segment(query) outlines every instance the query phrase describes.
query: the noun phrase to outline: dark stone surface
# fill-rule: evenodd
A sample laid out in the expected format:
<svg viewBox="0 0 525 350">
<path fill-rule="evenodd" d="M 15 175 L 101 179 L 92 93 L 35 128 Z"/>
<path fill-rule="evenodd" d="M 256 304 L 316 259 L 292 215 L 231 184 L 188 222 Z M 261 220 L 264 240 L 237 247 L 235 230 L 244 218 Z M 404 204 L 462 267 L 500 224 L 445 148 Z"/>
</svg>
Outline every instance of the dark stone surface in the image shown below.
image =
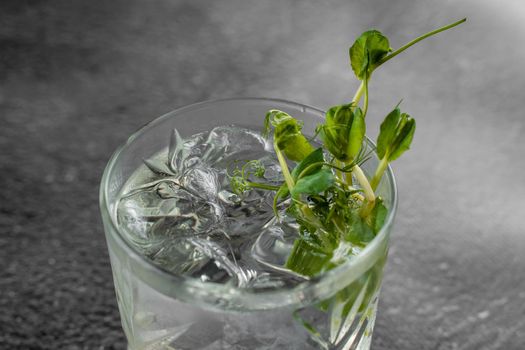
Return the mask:
<svg viewBox="0 0 525 350">
<path fill-rule="evenodd" d="M 279 97 L 325 108 L 349 99 L 357 85 L 347 64 L 347 49 L 357 34 L 373 25 L 388 34 L 394 47 L 427 30 L 467 15 L 470 21 L 460 29 L 433 38 L 390 62 L 373 76 L 369 126 L 374 137 L 381 117 L 403 97 L 403 108 L 418 119 L 418 128 L 411 152 L 394 164 L 400 191 L 400 203 L 372 349 L 524 349 L 525 338 L 525 231 L 521 222 L 525 212 L 524 185 L 525 117 L 523 111 L 525 80 L 522 63 L 525 59 L 525 6 L 520 0 L 497 2 L 471 0 L 467 1 L 228 1 L 222 2 L 158 0 L 71 1 L 3 0 L 0 6 L 0 349 L 124 349 L 98 204 L 98 185 L 104 165 L 115 148 L 133 131 L 153 118 L 177 107 L 210 98 L 241 96 Z"/>
</svg>

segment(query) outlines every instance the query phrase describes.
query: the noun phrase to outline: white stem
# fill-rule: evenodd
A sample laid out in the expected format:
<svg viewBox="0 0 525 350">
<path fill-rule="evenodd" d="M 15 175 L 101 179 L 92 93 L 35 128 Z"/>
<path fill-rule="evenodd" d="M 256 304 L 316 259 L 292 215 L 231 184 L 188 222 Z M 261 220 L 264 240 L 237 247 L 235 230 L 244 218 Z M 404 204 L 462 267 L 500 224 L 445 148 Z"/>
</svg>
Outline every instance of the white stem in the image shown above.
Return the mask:
<svg viewBox="0 0 525 350">
<path fill-rule="evenodd" d="M 358 181 L 363 189 L 365 197 L 366 200 L 371 203 L 375 202 L 375 195 L 373 190 L 366 176 L 362 170 L 358 165 L 354 165 L 353 171 Z"/>
</svg>

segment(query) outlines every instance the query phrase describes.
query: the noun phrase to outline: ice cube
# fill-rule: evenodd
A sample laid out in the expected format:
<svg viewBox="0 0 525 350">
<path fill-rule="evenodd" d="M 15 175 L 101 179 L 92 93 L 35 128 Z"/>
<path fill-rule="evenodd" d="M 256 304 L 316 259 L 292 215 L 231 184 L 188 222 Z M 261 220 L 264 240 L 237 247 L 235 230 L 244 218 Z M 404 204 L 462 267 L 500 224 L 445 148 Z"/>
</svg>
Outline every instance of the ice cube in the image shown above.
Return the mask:
<svg viewBox="0 0 525 350">
<path fill-rule="evenodd" d="M 180 185 L 177 179 L 162 179 L 132 190 L 122 197 L 119 203 L 117 212 L 120 225 L 125 227 L 128 234 L 133 241 L 150 240 L 157 241 L 165 237 L 205 232 L 219 222 L 223 214 L 221 207 L 214 202 L 206 201 L 202 196 L 197 197 Z M 194 183 L 191 188 L 192 191 L 197 191 L 205 196 L 211 196 L 210 192 L 217 190 L 210 187 L 207 192 Z"/>
<path fill-rule="evenodd" d="M 167 238 L 162 241 L 162 243 L 155 246 L 156 249 L 151 249 L 144 251 L 145 255 L 155 263 L 163 267 L 163 268 L 176 274 L 190 274 L 194 271 L 200 269 L 210 261 L 209 257 L 208 257 L 194 247 L 191 243 L 187 241 L 186 237 L 182 237 L 180 238 Z"/>
<path fill-rule="evenodd" d="M 281 170 L 281 168 L 277 160 L 274 155 L 269 155 L 259 159 L 259 162 L 264 166 L 265 170 L 263 178 L 263 182 L 273 184 L 278 183 L 282 183 L 284 180 Z"/>
<path fill-rule="evenodd" d="M 168 165 L 175 174 L 182 174 L 186 169 L 196 165 L 196 164 L 200 163 L 205 146 L 203 145 L 206 135 L 205 133 L 196 134 L 186 139 L 182 138 L 177 129 L 173 129 L 171 137 L 168 152 Z"/>
<path fill-rule="evenodd" d="M 219 188 L 217 173 L 213 168 L 205 168 L 200 166 L 191 168 L 185 171 L 181 179 L 181 184 L 185 190 L 189 192 L 193 195 L 209 201 L 217 201 L 218 186 Z"/>
<path fill-rule="evenodd" d="M 220 273 L 221 270 L 227 273 L 233 280 L 236 285 L 240 287 L 246 286 L 256 276 L 256 272 L 246 266 L 239 266 L 236 255 L 226 236 L 224 240 L 211 240 L 210 237 L 206 238 L 196 237 L 191 237 L 186 240 L 194 246 L 198 251 L 209 258 L 213 260 L 215 267 L 207 266 L 199 272 L 195 271 L 192 274 L 193 276 L 200 275 L 200 278 L 206 281 L 219 282 L 224 282 L 226 276 Z"/>
<path fill-rule="evenodd" d="M 254 132 L 247 129 L 231 126 L 220 126 L 211 130 L 206 141 L 206 149 L 203 156 L 203 161 L 210 165 L 215 167 L 228 166 L 228 162 L 235 160 L 248 160 L 255 159 L 254 155 L 260 154 L 265 148 L 266 142 L 261 136 Z"/>
<path fill-rule="evenodd" d="M 221 224 L 222 229 L 232 237 L 244 236 L 247 237 L 254 237 L 253 235 L 259 232 L 273 215 L 271 204 L 273 196 L 271 192 L 253 189 L 239 196 L 225 190 L 221 191 L 221 195 L 219 197 L 224 208 L 224 215 Z"/>
<path fill-rule="evenodd" d="M 251 251 L 252 258 L 260 264 L 273 271 L 286 274 L 289 279 L 293 279 L 304 280 L 305 278 L 292 271 L 285 267 L 286 262 L 289 254 L 292 249 L 294 241 L 297 237 L 298 228 L 296 222 L 289 217 L 285 216 L 279 221 L 275 218 L 268 223 L 252 246 Z"/>
</svg>

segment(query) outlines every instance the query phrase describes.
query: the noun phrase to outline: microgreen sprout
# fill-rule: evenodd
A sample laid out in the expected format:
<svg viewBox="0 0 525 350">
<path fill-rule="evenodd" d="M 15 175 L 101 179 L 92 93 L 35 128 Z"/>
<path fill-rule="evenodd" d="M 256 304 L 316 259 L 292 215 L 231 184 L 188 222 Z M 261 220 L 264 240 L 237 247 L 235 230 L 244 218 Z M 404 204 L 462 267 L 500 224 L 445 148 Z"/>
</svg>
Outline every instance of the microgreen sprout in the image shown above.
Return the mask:
<svg viewBox="0 0 525 350">
<path fill-rule="evenodd" d="M 265 117 L 263 135 L 266 139 L 273 135 L 273 146 L 285 181 L 278 186 L 255 182 L 251 177 L 264 177 L 264 167 L 257 161 L 250 161 L 234 171 L 230 178 L 231 189 L 238 195 L 255 188 L 275 191 L 274 210 L 279 218 L 278 202 L 285 203 L 284 212 L 295 219 L 299 225 L 299 232 L 285 266 L 296 273 L 309 277 L 330 269 L 344 261 L 344 252 L 349 252 L 351 247 L 363 247 L 375 237 L 383 225 L 388 212 L 383 199 L 375 193 L 389 164 L 400 157 L 410 146 L 415 132 L 416 124 L 414 119 L 400 110 L 399 104 L 387 115 L 381 124 L 375 152 L 380 160 L 375 172 L 370 179 L 360 166 L 371 156 L 365 142 L 366 125 L 365 121 L 369 108 L 369 82 L 376 69 L 419 41 L 463 23 L 467 19 L 463 19 L 423 35 L 396 49 L 392 48 L 387 37 L 377 30 L 368 30 L 361 34 L 349 49 L 350 65 L 357 79 L 361 82 L 351 102 L 328 108 L 324 122 L 316 128 L 316 136 L 321 147 L 315 148 L 307 137 L 301 133 L 302 123 L 287 113 L 279 110 L 269 110 Z M 290 171 L 290 163 L 295 165 Z"/>
<path fill-rule="evenodd" d="M 258 160 L 252 160 L 247 162 L 240 168 L 234 168 L 232 175 L 228 174 L 230 181 L 230 186 L 233 192 L 238 195 L 243 195 L 247 191 L 253 188 L 256 188 L 268 190 L 278 190 L 280 186 L 273 186 L 268 184 L 251 181 L 250 178 L 252 175 L 257 178 L 263 178 L 265 173 L 265 168 L 263 164 Z"/>
</svg>

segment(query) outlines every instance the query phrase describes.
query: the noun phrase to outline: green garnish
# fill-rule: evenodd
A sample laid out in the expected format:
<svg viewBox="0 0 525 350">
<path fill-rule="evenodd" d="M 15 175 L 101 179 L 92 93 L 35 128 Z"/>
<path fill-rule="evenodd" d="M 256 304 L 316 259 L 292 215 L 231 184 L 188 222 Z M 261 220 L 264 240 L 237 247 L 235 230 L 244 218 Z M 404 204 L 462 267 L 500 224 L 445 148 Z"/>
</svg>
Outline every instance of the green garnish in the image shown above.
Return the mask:
<svg viewBox="0 0 525 350">
<path fill-rule="evenodd" d="M 240 169 L 236 169 L 230 179 L 232 190 L 239 194 L 254 188 L 276 191 L 273 210 L 279 215 L 277 208 L 280 200 L 285 206 L 286 214 L 293 217 L 299 225 L 299 234 L 285 265 L 288 269 L 305 276 L 314 276 L 341 264 L 347 256 L 353 254 L 353 248 L 362 248 L 375 237 L 383 225 L 388 212 L 381 198 L 376 196 L 375 192 L 389 163 L 397 159 L 410 147 L 416 127 L 415 120 L 396 106 L 381 123 L 376 152 L 380 162 L 372 178 L 368 178 L 360 166 L 367 158 L 364 145 L 369 96 L 368 86 L 372 75 L 377 68 L 419 41 L 463 23 L 467 19 L 463 19 L 418 37 L 396 50 L 391 48 L 388 38 L 376 30 L 369 30 L 360 35 L 349 50 L 351 68 L 361 83 L 352 100 L 348 103 L 332 107 L 327 111 L 324 123 L 316 128 L 321 147 L 315 148 L 301 132 L 302 123 L 283 111 L 270 110 L 265 117 L 263 136 L 267 138 L 273 133 L 273 144 L 285 182 L 277 186 L 258 183 L 250 180 L 250 176 L 262 177 L 265 168 L 256 161 L 250 161 Z M 288 165 L 297 162 L 291 171 Z"/>
<path fill-rule="evenodd" d="M 268 190 L 278 190 L 280 186 L 273 186 L 268 184 L 260 183 L 254 181 L 250 181 L 250 178 L 252 175 L 258 178 L 264 177 L 265 171 L 264 165 L 260 161 L 256 160 L 252 160 L 247 162 L 243 165 L 241 169 L 235 168 L 232 175 L 229 175 L 230 185 L 232 189 L 235 194 L 240 195 L 252 188 L 256 188 Z"/>
</svg>

